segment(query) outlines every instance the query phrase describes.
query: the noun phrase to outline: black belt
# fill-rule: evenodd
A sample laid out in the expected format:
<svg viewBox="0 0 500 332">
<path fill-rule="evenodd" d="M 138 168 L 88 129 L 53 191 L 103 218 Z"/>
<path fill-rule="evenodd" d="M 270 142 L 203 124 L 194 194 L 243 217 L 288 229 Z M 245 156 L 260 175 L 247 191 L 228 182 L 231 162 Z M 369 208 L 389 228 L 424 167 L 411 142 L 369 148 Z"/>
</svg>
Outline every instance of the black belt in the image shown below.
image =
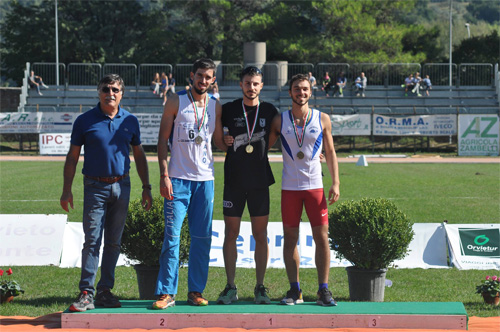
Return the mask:
<svg viewBox="0 0 500 332">
<path fill-rule="evenodd" d="M 121 176 L 111 177 L 97 177 L 85 175 L 85 177 L 90 179 L 105 183 L 110 184 L 116 183 L 117 182 L 127 177 L 128 175 L 128 173 L 125 174 Z"/>
</svg>

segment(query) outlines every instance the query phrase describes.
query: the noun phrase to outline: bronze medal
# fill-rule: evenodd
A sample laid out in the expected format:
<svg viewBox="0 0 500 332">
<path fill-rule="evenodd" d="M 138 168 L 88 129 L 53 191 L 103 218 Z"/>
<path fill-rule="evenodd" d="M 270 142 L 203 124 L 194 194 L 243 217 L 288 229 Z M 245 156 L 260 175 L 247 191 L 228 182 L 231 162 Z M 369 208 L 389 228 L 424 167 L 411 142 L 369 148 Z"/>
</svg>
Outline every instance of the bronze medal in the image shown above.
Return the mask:
<svg viewBox="0 0 500 332">
<path fill-rule="evenodd" d="M 304 154 L 302 151 L 299 151 L 297 154 L 297 158 L 299 159 L 303 159 L 305 155 Z"/>
<path fill-rule="evenodd" d="M 197 136 L 195 139 L 195 143 L 199 145 L 203 142 L 203 140 L 201 136 Z"/>
<path fill-rule="evenodd" d="M 254 149 L 252 145 L 248 144 L 250 145 L 247 145 L 245 149 L 248 154 L 251 154 L 252 153 Z"/>
</svg>

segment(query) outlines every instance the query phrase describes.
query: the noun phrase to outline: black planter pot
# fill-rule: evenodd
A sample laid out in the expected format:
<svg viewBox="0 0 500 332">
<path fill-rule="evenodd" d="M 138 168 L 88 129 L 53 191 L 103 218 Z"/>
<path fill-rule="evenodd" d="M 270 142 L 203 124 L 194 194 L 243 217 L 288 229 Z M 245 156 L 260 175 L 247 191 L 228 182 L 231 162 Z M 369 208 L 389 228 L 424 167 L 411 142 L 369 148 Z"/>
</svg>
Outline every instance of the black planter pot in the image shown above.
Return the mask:
<svg viewBox="0 0 500 332">
<path fill-rule="evenodd" d="M 159 266 L 133 265 L 136 272 L 138 284 L 139 291 L 139 295 L 140 299 L 145 300 L 156 300 L 155 293 L 157 279 L 159 271 Z"/>
<path fill-rule="evenodd" d="M 353 267 L 346 267 L 348 277 L 350 300 L 355 301 L 384 302 L 385 280 L 387 269 L 372 270 Z"/>
</svg>

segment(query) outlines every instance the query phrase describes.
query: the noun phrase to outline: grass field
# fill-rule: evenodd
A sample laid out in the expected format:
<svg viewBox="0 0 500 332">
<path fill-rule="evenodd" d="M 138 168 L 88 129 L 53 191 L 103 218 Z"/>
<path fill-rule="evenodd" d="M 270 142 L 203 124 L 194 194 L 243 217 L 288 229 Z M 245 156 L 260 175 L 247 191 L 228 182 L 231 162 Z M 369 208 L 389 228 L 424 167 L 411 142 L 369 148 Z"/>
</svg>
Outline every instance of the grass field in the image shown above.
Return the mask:
<svg viewBox="0 0 500 332">
<path fill-rule="evenodd" d="M 357 167 L 353 164 L 340 164 L 341 200 L 358 199 L 362 197 L 384 197 L 392 200 L 415 222 L 441 222 L 446 219 L 451 223 L 498 223 L 500 219 L 499 199 L 500 195 L 500 164 L 371 164 L 367 167 Z M 475 288 L 487 275 L 500 274 L 492 269 L 488 271 L 447 269 L 388 269 L 387 278 L 393 281 L 393 286 L 386 289 L 385 301 L 420 301 L 424 302 L 457 301 L 464 303 L 469 316 L 487 317 L 500 315 L 500 309 L 483 304 L 481 296 L 475 293 Z M 59 205 L 62 183 L 63 162 L 12 162 L 2 161 L 0 165 L 0 214 L 59 214 L 64 212 Z M 41 267 L 13 267 L 16 278 L 27 292 L 8 305 L 0 306 L 0 315 L 15 315 L 38 316 L 64 310 L 77 297 L 80 268 L 64 269 L 56 267 L 45 266 Z M 132 267 L 117 267 L 116 295 L 123 299 L 138 299 L 138 293 L 135 272 Z M 281 269 L 270 269 L 266 275 L 266 284 L 273 300 L 281 299 L 288 288 L 285 271 Z M 349 300 L 346 271 L 342 268 L 332 268 L 329 283 L 336 299 L 341 302 Z M 241 300 L 250 300 L 253 293 L 255 274 L 254 269 L 238 269 L 236 282 Z M 271 186 L 271 221 L 280 221 L 280 191 L 281 163 L 271 163 L 277 183 Z M 224 268 L 211 268 L 205 296 L 213 302 L 225 285 Z M 71 211 L 68 217 L 70 221 L 81 221 L 82 207 L 82 181 L 81 162 L 74 183 L 75 210 Z M 306 301 L 312 301 L 317 287 L 315 269 L 301 269 L 301 283 Z M 216 193 L 214 219 L 223 219 L 222 212 L 223 163 L 216 163 Z M 186 298 L 187 269 L 181 269 L 179 294 L 178 299 L 182 301 Z M 131 174 L 133 190 L 132 199 L 140 198 L 141 186 L 136 171 L 132 169 Z M 149 163 L 154 195 L 158 194 L 158 167 L 156 163 Z M 329 187 L 329 178 L 325 177 L 325 188 Z M 250 220 L 246 211 L 243 220 Z"/>
<path fill-rule="evenodd" d="M 500 164 L 371 164 L 367 167 L 358 167 L 351 163 L 341 163 L 340 167 L 341 196 L 340 200 L 355 200 L 365 197 L 383 197 L 391 200 L 416 223 L 442 222 L 447 219 L 450 223 L 491 223 L 500 221 Z M 57 214 L 64 213 L 59 204 L 63 181 L 62 174 L 63 162 L 24 162 L 2 161 L 0 165 L 0 213 L 26 213 Z M 270 188 L 271 204 L 270 221 L 281 221 L 280 209 L 281 163 L 271 163 L 276 181 Z M 81 221 L 83 197 L 82 178 L 80 161 L 73 185 L 75 208 L 68 215 L 68 221 Z M 215 190 L 214 219 L 222 220 L 223 163 L 215 163 Z M 153 195 L 159 195 L 159 175 L 157 163 L 149 163 L 150 181 L 153 186 Z M 140 181 L 136 171 L 131 169 L 132 190 L 131 199 L 139 198 L 142 191 Z M 328 175 L 324 180 L 327 190 L 331 183 Z M 243 220 L 249 220 L 248 212 L 244 211 Z M 324 165 L 324 175 L 329 173 Z"/>
</svg>

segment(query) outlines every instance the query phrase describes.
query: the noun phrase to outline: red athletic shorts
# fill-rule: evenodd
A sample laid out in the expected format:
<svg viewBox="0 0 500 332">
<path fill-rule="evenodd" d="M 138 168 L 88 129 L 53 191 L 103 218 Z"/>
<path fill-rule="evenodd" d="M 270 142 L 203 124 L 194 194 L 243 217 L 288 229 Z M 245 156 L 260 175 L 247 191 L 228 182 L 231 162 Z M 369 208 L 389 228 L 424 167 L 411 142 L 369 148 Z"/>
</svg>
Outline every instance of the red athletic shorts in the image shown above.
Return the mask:
<svg viewBox="0 0 500 332">
<path fill-rule="evenodd" d="M 328 225 L 328 213 L 327 204 L 323 189 L 318 189 L 293 191 L 291 190 L 282 190 L 281 207 L 283 225 L 287 227 L 298 227 L 302 216 L 303 206 L 305 206 L 306 212 L 312 227 L 324 225 Z"/>
</svg>

